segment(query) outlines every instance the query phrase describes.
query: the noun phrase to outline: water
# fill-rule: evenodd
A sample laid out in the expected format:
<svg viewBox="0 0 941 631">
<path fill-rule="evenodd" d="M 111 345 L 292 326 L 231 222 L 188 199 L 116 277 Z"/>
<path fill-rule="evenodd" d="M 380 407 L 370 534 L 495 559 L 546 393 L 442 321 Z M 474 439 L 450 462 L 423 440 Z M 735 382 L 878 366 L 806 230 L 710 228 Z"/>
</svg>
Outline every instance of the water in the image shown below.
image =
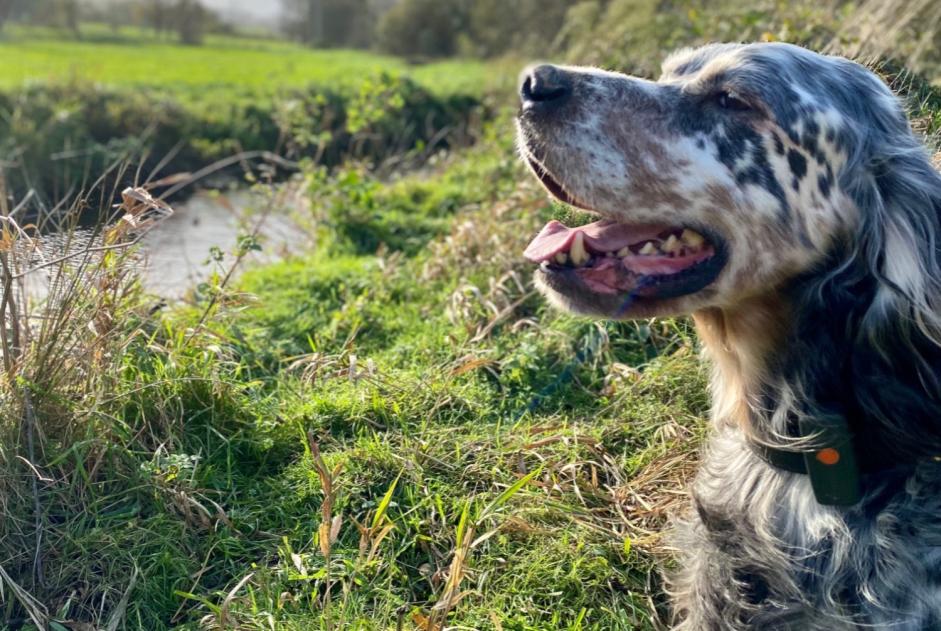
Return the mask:
<svg viewBox="0 0 941 631">
<path fill-rule="evenodd" d="M 217 247 L 227 254 L 222 265 L 227 269 L 234 259 L 231 254 L 237 243 L 239 235 L 250 233 L 260 221 L 259 237 L 262 247 L 262 252 L 252 252 L 242 264 L 273 262 L 310 245 L 308 236 L 290 217 L 291 212 L 303 201 L 296 193 L 286 187 L 264 195 L 246 190 L 221 193 L 198 193 L 182 203 L 173 205 L 174 214 L 152 229 L 141 241 L 146 263 L 142 280 L 147 291 L 166 298 L 178 298 L 209 277 L 214 267 L 207 263 L 211 248 Z"/>
</svg>

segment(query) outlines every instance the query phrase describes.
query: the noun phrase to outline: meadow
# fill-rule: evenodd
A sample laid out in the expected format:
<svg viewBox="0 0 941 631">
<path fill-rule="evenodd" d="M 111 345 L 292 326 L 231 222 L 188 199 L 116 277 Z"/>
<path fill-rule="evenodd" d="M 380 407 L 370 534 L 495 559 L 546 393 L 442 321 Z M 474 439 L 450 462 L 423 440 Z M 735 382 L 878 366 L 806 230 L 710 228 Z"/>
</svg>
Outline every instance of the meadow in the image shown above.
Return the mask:
<svg viewBox="0 0 941 631">
<path fill-rule="evenodd" d="M 340 91 L 357 89 L 363 79 L 381 73 L 406 73 L 425 88 L 437 94 L 465 93 L 478 90 L 501 75 L 477 60 L 447 60 L 430 64 L 410 64 L 402 59 L 364 51 L 344 50 L 314 50 L 281 40 L 210 35 L 203 46 L 182 47 L 169 35 L 158 37 L 152 31 L 126 26 L 115 29 L 99 24 L 84 24 L 82 28 L 83 40 L 63 39 L 61 30 L 13 25 L 0 39 L 0 89 L 21 87 L 24 83 L 97 83 L 115 86 L 158 89 L 162 92 L 200 97 L 208 90 L 236 86 L 242 91 L 270 92 L 273 85 L 279 88 L 321 85 Z"/>
<path fill-rule="evenodd" d="M 91 186 L 100 174 L 123 162 L 141 165 L 137 177 L 153 181 L 175 174 L 199 172 L 208 165 L 242 154 L 264 169 L 284 175 L 305 159 L 332 166 L 350 158 L 380 162 L 413 149 L 418 163 L 433 151 L 472 142 L 481 121 L 489 115 L 482 95 L 513 84 L 507 74 L 468 59 L 411 65 L 400 59 L 359 51 L 334 50 L 318 51 L 274 40 L 213 36 L 201 47 L 184 47 L 129 26 L 115 32 L 98 24 L 84 25 L 82 40 L 63 38 L 59 30 L 11 26 L 0 39 L 0 154 L 7 156 L 6 186 L 19 198 L 32 191 L 47 209 L 69 194 Z M 226 173 L 240 175 L 241 168 Z"/>
<path fill-rule="evenodd" d="M 170 81 L 175 95 L 160 119 L 168 126 L 176 113 L 189 122 L 169 137 L 216 148 L 192 162 L 239 148 L 228 135 L 284 110 L 264 106 L 273 93 L 299 94 L 309 72 L 322 80 L 283 122 L 304 159 L 284 189 L 258 187 L 270 196 L 250 215 L 258 219 L 278 208 L 283 191 L 304 200 L 294 218 L 315 245 L 276 264 L 244 268 L 243 255 L 269 246 L 248 226 L 234 249 L 234 265 L 208 251 L 213 277 L 173 306 L 142 291 L 134 248 L 116 249 L 119 229 L 101 232 L 109 247 L 42 267 L 58 289 L 41 302 L 31 302 L 21 274 L 37 264 L 4 195 L 0 256 L 2 378 L 0 382 L 0 602 L 0 627 L 15 629 L 336 629 L 441 631 L 445 629 L 645 631 L 655 629 L 666 608 L 658 572 L 671 561 L 661 530 L 680 507 L 705 428 L 708 403 L 698 344 L 688 321 L 594 322 L 557 313 L 537 295 L 520 252 L 548 217 L 582 221 L 571 209 L 552 204 L 519 162 L 513 144 L 512 63 L 449 62 L 420 66 L 365 53 L 317 52 L 260 40 L 211 39 L 203 52 L 120 34 L 118 43 L 90 26 L 86 42 L 18 42 L 15 29 L 0 49 L 25 65 L 0 69 L 0 109 L 21 113 L 43 102 L 43 124 L 20 126 L 17 146 L 41 136 L 45 151 L 73 136 L 47 133 L 53 120 L 85 133 L 102 110 L 106 124 L 151 151 L 160 135 L 134 136 L 148 122 L 156 87 Z M 422 160 L 403 161 L 393 142 L 357 157 L 340 150 L 331 164 L 313 158 L 328 98 L 335 98 L 345 128 L 385 133 Z M 412 113 L 445 112 L 437 128 L 475 117 L 464 140 L 428 153 L 422 144 L 438 132 L 414 134 Z M 916 126 L 928 136 L 941 129 L 941 95 L 907 76 Z M 65 87 L 21 86 L 34 73 L 67 80 Z M 216 69 L 221 52 L 234 45 L 239 63 Z M 347 85 L 348 77 L 377 67 L 389 72 Z M 260 82 L 253 62 L 280 77 Z M 100 186 L 108 191 L 122 176 L 110 171 Z M 220 106 L 235 94 L 247 95 L 229 110 Z M 240 117 L 259 103 L 264 117 Z M 31 164 L 43 165 L 50 154 L 37 151 Z M 88 80 L 112 82 L 99 91 Z"/>
</svg>

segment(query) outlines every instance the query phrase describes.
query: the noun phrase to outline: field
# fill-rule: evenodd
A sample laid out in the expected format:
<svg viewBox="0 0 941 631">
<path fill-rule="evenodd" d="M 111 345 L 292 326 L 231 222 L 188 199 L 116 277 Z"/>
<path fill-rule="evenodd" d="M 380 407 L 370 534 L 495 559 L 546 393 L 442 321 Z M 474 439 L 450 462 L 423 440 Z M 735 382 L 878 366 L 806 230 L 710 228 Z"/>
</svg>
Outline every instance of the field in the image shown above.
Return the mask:
<svg viewBox="0 0 941 631">
<path fill-rule="evenodd" d="M 455 60 L 412 66 L 400 59 L 357 51 L 314 51 L 284 42 L 213 36 L 204 47 L 185 48 L 130 28 L 115 33 L 95 25 L 86 25 L 82 41 L 57 38 L 61 33 L 34 28 L 12 28 L 0 42 L 0 153 L 13 157 L 5 182 L 19 198 L 33 190 L 46 207 L 53 207 L 66 193 L 88 187 L 98 175 L 121 161 L 142 164 L 141 173 L 155 179 L 175 174 L 200 171 L 207 165 L 246 152 L 256 155 L 277 154 L 291 163 L 309 159 L 332 166 L 350 158 L 377 161 L 415 149 L 418 162 L 425 153 L 472 141 L 481 120 L 489 115 L 481 99 L 486 92 L 501 91 L 513 83 L 507 74 L 480 62 Z M 283 171 L 284 160 L 268 167 Z"/>
<path fill-rule="evenodd" d="M 167 171 L 191 169 L 243 149 L 294 149 L 298 170 L 248 215 L 255 220 L 283 204 L 282 195 L 302 200 L 293 217 L 315 246 L 270 266 L 244 267 L 242 254 L 270 247 L 248 227 L 235 248 L 235 267 L 208 251 L 215 275 L 173 306 L 141 291 L 133 250 L 110 249 L 123 232 L 104 231 L 107 247 L 42 268 L 58 290 L 32 304 L 16 272 L 37 263 L 10 219 L 2 231 L 0 337 L 0 629 L 115 629 L 376 630 L 649 631 L 666 611 L 659 571 L 671 561 L 661 533 L 670 514 L 680 510 L 705 427 L 708 402 L 697 340 L 686 319 L 599 323 L 559 314 L 537 294 L 520 252 L 547 218 L 583 219 L 550 201 L 520 164 L 513 146 L 513 84 L 518 63 L 455 61 L 419 66 L 369 53 L 314 51 L 266 40 L 211 38 L 204 49 L 183 49 L 139 32 L 88 25 L 83 42 L 55 41 L 55 34 L 12 28 L 0 42 L 0 149 L 25 158 L 5 174 L 10 185 L 29 184 L 44 198 L 101 173 L 82 160 L 65 180 L 40 180 L 33 169 L 59 164 L 65 145 L 102 152 L 95 164 L 176 155 Z M 928 134 L 941 129 L 941 96 L 923 89 L 912 102 L 917 126 Z M 124 185 L 115 169 L 95 191 Z M 442 128 L 462 131 L 429 151 Z M 368 151 L 353 152 L 363 137 L 380 138 Z M 657 65 L 652 53 L 637 63 Z"/>
<path fill-rule="evenodd" d="M 494 74 L 482 62 L 470 60 L 448 61 L 413 67 L 401 59 L 366 52 L 344 50 L 316 51 L 289 43 L 273 40 L 210 36 L 203 47 L 182 47 L 170 38 L 158 39 L 150 32 L 127 27 L 114 31 L 102 25 L 84 25 L 82 41 L 61 39 L 61 32 L 16 26 L 0 40 L 0 89 L 20 87 L 23 83 L 48 83 L 93 82 L 107 85 L 158 89 L 164 93 L 174 94 L 237 86 L 240 90 L 270 93 L 274 88 L 328 86 L 333 90 L 356 89 L 363 79 L 383 72 L 406 73 L 427 88 L 438 94 L 463 93 L 487 83 Z"/>
</svg>

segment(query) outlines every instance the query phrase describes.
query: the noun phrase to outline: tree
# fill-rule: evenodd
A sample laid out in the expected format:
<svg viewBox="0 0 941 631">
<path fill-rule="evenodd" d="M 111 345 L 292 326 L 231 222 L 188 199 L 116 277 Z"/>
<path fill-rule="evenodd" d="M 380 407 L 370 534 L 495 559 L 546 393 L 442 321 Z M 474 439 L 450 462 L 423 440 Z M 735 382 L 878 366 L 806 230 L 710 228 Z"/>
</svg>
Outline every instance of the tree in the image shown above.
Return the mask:
<svg viewBox="0 0 941 631">
<path fill-rule="evenodd" d="M 171 13 L 168 0 L 150 0 L 148 9 L 146 13 L 146 18 L 150 25 L 158 36 L 165 31 L 170 29 L 170 17 Z"/>
<path fill-rule="evenodd" d="M 565 21 L 566 14 L 573 3 L 569 0 L 516 0 L 512 3 L 501 0 L 475 0 L 470 10 L 470 30 L 477 54 L 487 57 L 499 55 L 510 50 L 522 52 L 528 55 L 543 55 L 551 53 L 551 46 Z"/>
<path fill-rule="evenodd" d="M 61 8 L 66 28 L 77 38 L 81 35 L 79 26 L 80 18 L 80 14 L 78 0 L 62 0 Z"/>
<path fill-rule="evenodd" d="M 11 13 L 13 6 L 13 0 L 0 0 L 0 30 L 2 30 L 4 24 L 9 17 Z"/>
<path fill-rule="evenodd" d="M 178 0 L 175 17 L 177 30 L 181 43 L 188 45 L 201 45 L 204 37 L 207 18 L 207 11 L 198 0 Z"/>
<path fill-rule="evenodd" d="M 438 57 L 454 55 L 458 50 L 459 36 L 467 31 L 469 14 L 468 3 L 463 0 L 403 0 L 384 15 L 378 25 L 377 38 L 382 49 L 393 54 L 414 57 Z M 510 3 L 500 2 L 505 5 Z"/>
<path fill-rule="evenodd" d="M 375 22 L 375 12 L 369 0 L 281 0 L 284 11 L 283 30 L 289 36 L 314 47 L 347 47 L 364 48 L 370 45 Z"/>
<path fill-rule="evenodd" d="M 319 46 L 323 44 L 324 40 L 324 0 L 307 0 L 307 14 L 306 25 L 307 37 L 306 41 L 315 46 Z"/>
</svg>

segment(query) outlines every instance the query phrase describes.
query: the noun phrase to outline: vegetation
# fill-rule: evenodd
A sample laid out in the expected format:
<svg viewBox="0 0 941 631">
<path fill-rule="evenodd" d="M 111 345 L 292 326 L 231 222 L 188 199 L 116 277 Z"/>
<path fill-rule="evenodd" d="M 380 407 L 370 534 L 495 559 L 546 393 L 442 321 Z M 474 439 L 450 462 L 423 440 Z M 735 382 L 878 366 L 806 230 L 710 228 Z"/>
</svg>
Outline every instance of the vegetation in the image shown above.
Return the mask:
<svg viewBox="0 0 941 631">
<path fill-rule="evenodd" d="M 96 20 L 109 23 L 116 32 L 122 23 L 148 24 L 158 36 L 170 30 L 175 33 L 179 42 L 186 45 L 200 45 L 207 30 L 217 32 L 229 30 L 229 26 L 216 15 L 206 9 L 198 0 L 5 0 L 0 5 L 0 29 L 8 18 L 13 18 L 20 22 L 38 24 L 63 30 L 76 38 L 82 38 L 85 34 L 82 22 Z"/>
<path fill-rule="evenodd" d="M 6 514 L 20 516 L 0 526 L 0 552 L 8 579 L 45 605 L 53 620 L 105 624 L 116 611 L 131 628 L 160 629 L 208 620 L 221 627 L 303 629 L 318 619 L 325 628 L 394 628 L 397 622 L 437 630 L 445 623 L 513 629 L 647 628 L 654 613 L 647 595 L 654 533 L 647 520 L 659 521 L 666 498 L 649 500 L 653 487 L 630 477 L 653 462 L 688 466 L 674 448 L 696 434 L 706 402 L 689 332 L 682 323 L 596 324 L 554 314 L 535 295 L 517 257 L 529 234 L 553 211 L 533 184 L 523 185 L 503 119 L 478 147 L 426 174 L 383 184 L 355 165 L 332 175 L 313 170 L 304 181 L 312 201 L 309 223 L 319 245 L 310 255 L 247 272 L 235 286 L 224 285 L 225 271 L 195 294 L 192 306 L 160 316 L 135 291 L 119 258 L 88 265 L 112 281 L 93 283 L 46 337 L 29 338 L 4 380 L 2 453 Z M 45 612 L 15 595 L 2 616 L 15 626 Z M 16 458 L 32 442 L 37 485 L 31 467 Z M 63 353 L 50 358 L 43 352 L 52 338 Z M 53 299 L 43 310 L 59 314 L 66 307 Z"/>
<path fill-rule="evenodd" d="M 141 230 L 167 210 L 141 190 L 131 192 L 90 231 L 77 226 L 86 204 L 108 206 L 136 167 L 103 159 L 97 195 L 82 195 L 56 227 L 26 225 L 19 194 L 0 189 L 0 513 L 0 627 L 15 629 L 376 629 L 653 630 L 664 605 L 655 567 L 667 562 L 659 533 L 692 469 L 708 403 L 694 336 L 685 320 L 602 324 L 558 314 L 537 297 L 519 253 L 544 220 L 571 212 L 551 205 L 514 156 L 511 111 L 490 107 L 483 76 L 505 76 L 496 65 L 451 62 L 409 69 L 400 61 L 366 54 L 318 52 L 258 40 L 235 50 L 230 39 L 212 37 L 186 55 L 147 38 L 137 45 L 95 42 L 83 25 L 84 42 L 20 41 L 14 27 L 0 54 L 45 57 L 57 75 L 92 47 L 110 60 L 65 84 L 24 86 L 5 63 L 6 95 L 0 98 L 5 157 L 16 147 L 20 167 L 5 170 L 7 185 L 23 173 L 35 184 L 49 157 L 75 150 L 174 157 L 180 169 L 271 141 L 305 159 L 288 187 L 309 200 L 298 220 L 316 244 L 312 250 L 270 266 L 241 270 L 244 254 L 266 245 L 251 228 L 237 242 L 234 267 L 216 251 L 208 253 L 215 275 L 170 309 L 141 290 L 134 247 Z M 830 32 L 824 13 L 795 13 L 809 30 L 769 14 L 645 12 L 648 3 L 613 0 L 575 3 L 563 21 L 586 29 L 555 33 L 553 46 L 592 59 L 653 69 L 663 47 L 726 33 L 802 38 Z M 885 75 L 910 94 L 917 128 L 929 136 L 941 128 L 941 94 L 888 63 Z M 448 154 L 430 151 L 434 138 L 470 116 L 481 116 L 468 143 L 454 141 Z M 86 171 L 43 187 L 52 203 L 67 181 L 86 181 Z M 278 202 L 278 189 L 262 188 L 272 197 L 257 212 L 263 218 Z M 629 27 L 606 18 L 633 7 Z M 170 97 L 157 99 L 154 85 L 174 85 Z M 202 57 L 234 60 L 230 68 L 199 61 Z"/>
<path fill-rule="evenodd" d="M 82 42 L 42 39 L 44 32 L 26 28 L 0 44 L 0 57 L 17 61 L 0 65 L 0 120 L 0 154 L 13 157 L 5 169 L 8 184 L 19 197 L 32 188 L 48 206 L 90 182 L 116 160 L 142 162 L 143 178 L 159 165 L 163 169 L 150 180 L 181 172 L 197 172 L 210 164 L 243 152 L 272 152 L 291 161 L 310 157 L 332 166 L 349 157 L 377 161 L 412 150 L 418 159 L 432 151 L 471 142 L 487 112 L 481 103 L 482 65 L 469 62 L 447 62 L 409 70 L 401 60 L 364 53 L 310 51 L 296 46 L 258 41 L 251 47 L 235 49 L 235 39 L 218 37 L 196 51 L 154 41 Z M 24 83 L 26 77 L 51 79 L 50 83 Z"/>
<path fill-rule="evenodd" d="M 492 0 L 441 0 L 430 5 L 428 0 L 401 0 L 377 22 L 378 44 L 386 51 L 423 58 L 459 53 L 489 58 L 510 53 L 539 58 L 554 57 L 618 68 L 630 68 L 633 73 L 656 75 L 662 57 L 679 46 L 721 41 L 783 40 L 867 58 L 876 58 L 890 54 L 906 59 L 909 68 L 936 77 L 941 75 L 941 5 L 931 0 L 907 2 L 845 2 L 841 0 L 756 0 L 746 3 L 723 0 L 579 0 L 521 0 L 509 3 Z"/>
<path fill-rule="evenodd" d="M 322 47 L 370 48 L 376 16 L 374 5 L 368 0 L 283 0 L 282 5 L 286 13 L 283 22 L 284 29 L 288 35 L 311 46 Z"/>
<path fill-rule="evenodd" d="M 480 61 L 456 60 L 427 65 L 413 66 L 398 58 L 360 51 L 314 51 L 286 42 L 219 35 L 208 37 L 201 48 L 180 47 L 145 30 L 125 26 L 116 31 L 100 24 L 85 24 L 83 40 L 63 39 L 55 29 L 17 25 L 8 27 L 0 41 L 0 87 L 7 89 L 19 87 L 25 83 L 102 83 L 110 86 L 180 92 L 191 100 L 202 96 L 206 87 L 241 88 L 267 91 L 283 87 L 303 88 L 311 85 L 328 86 L 337 90 L 355 88 L 362 79 L 383 72 L 408 75 L 438 95 L 464 93 L 487 84 L 490 73 Z"/>
</svg>

